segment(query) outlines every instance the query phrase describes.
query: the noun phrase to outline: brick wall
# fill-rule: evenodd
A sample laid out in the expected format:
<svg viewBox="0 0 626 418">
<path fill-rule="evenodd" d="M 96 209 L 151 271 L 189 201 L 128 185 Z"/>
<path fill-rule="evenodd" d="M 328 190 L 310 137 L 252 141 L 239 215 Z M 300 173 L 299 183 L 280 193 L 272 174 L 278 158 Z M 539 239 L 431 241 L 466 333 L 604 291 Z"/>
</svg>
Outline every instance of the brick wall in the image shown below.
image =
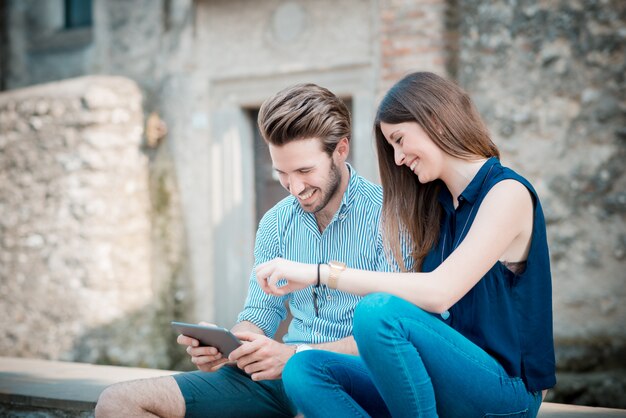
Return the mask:
<svg viewBox="0 0 626 418">
<path fill-rule="evenodd" d="M 381 95 L 394 83 L 408 73 L 414 71 L 430 71 L 440 74 L 445 75 L 454 59 L 455 31 L 446 30 L 455 9 L 449 7 L 448 2 L 444 0 L 419 0 L 415 1 L 397 0 L 380 0 L 379 5 L 379 28 L 380 60 L 379 91 Z"/>
</svg>

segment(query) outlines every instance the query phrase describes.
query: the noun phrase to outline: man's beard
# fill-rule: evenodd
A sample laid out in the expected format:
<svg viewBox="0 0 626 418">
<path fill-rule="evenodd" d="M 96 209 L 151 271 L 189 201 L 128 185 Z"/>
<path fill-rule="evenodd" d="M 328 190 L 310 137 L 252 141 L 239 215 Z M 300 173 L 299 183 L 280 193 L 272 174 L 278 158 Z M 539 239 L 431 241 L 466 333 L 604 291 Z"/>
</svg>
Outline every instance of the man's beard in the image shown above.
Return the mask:
<svg viewBox="0 0 626 418">
<path fill-rule="evenodd" d="M 341 180 L 341 172 L 339 168 L 334 164 L 334 161 L 331 161 L 331 165 L 329 173 L 329 177 L 323 189 L 317 189 L 323 192 L 321 199 L 321 203 L 311 210 L 306 211 L 314 214 L 319 212 L 325 208 L 337 192 L 340 186 Z"/>
</svg>

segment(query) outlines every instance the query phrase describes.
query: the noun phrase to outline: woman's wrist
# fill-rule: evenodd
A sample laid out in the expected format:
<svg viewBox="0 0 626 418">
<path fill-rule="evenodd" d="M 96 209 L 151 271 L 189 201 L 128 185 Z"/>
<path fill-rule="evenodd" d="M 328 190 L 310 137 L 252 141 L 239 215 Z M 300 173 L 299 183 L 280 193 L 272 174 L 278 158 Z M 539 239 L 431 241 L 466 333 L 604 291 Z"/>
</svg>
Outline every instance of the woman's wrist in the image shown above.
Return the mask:
<svg viewBox="0 0 626 418">
<path fill-rule="evenodd" d="M 329 269 L 329 265 L 325 263 L 321 263 L 319 267 L 320 267 L 320 283 L 324 285 L 328 285 Z"/>
</svg>

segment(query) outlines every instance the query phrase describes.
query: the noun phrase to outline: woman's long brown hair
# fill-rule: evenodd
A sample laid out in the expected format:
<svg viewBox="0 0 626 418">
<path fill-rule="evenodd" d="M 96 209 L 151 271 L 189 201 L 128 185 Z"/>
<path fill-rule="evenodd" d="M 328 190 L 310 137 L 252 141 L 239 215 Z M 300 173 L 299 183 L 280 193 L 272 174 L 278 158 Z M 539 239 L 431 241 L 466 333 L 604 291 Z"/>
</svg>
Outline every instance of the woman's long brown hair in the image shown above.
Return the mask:
<svg viewBox="0 0 626 418">
<path fill-rule="evenodd" d="M 442 211 L 438 198 L 440 188 L 445 186 L 440 179 L 422 185 L 416 175 L 406 166 L 399 167 L 395 164 L 393 147 L 386 140 L 380 128 L 380 122 L 392 124 L 416 121 L 442 151 L 454 157 L 470 161 L 494 156 L 499 157 L 499 151 L 491 139 L 487 129 L 468 94 L 453 82 L 429 72 L 417 72 L 408 75 L 394 85 L 386 94 L 379 106 L 374 125 L 380 175 L 383 188 L 383 233 L 387 249 L 403 271 L 408 271 L 402 253 L 402 241 L 410 245 L 414 271 L 421 271 L 424 258 L 437 242 L 441 225 Z"/>
</svg>

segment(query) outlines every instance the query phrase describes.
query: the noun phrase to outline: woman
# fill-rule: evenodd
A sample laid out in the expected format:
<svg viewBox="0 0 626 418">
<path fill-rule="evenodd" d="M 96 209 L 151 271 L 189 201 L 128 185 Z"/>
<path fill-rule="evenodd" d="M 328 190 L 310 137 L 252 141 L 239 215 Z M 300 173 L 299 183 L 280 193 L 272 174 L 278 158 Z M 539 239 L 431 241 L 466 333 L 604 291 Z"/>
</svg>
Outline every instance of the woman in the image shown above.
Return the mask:
<svg viewBox="0 0 626 418">
<path fill-rule="evenodd" d="M 359 295 L 366 295 L 355 309 L 354 332 L 360 358 L 312 350 L 294 355 L 283 372 L 284 382 L 290 396 L 306 417 L 382 415 L 380 401 L 393 417 L 504 417 L 535 417 L 546 391 L 556 383 L 552 327 L 551 279 L 544 216 L 536 193 L 527 180 L 499 163 L 499 154 L 468 95 L 453 83 L 431 73 L 414 73 L 405 77 L 390 89 L 379 106 L 375 126 L 380 173 L 384 191 L 383 230 L 389 253 L 404 272 L 396 273 L 361 271 L 344 267 L 339 260 L 320 265 L 306 265 L 278 259 L 257 266 L 257 279 L 265 291 L 279 296 L 318 283 Z M 413 266 L 404 265 L 402 246 L 410 245 Z M 281 278 L 287 282 L 278 288 Z"/>
</svg>

